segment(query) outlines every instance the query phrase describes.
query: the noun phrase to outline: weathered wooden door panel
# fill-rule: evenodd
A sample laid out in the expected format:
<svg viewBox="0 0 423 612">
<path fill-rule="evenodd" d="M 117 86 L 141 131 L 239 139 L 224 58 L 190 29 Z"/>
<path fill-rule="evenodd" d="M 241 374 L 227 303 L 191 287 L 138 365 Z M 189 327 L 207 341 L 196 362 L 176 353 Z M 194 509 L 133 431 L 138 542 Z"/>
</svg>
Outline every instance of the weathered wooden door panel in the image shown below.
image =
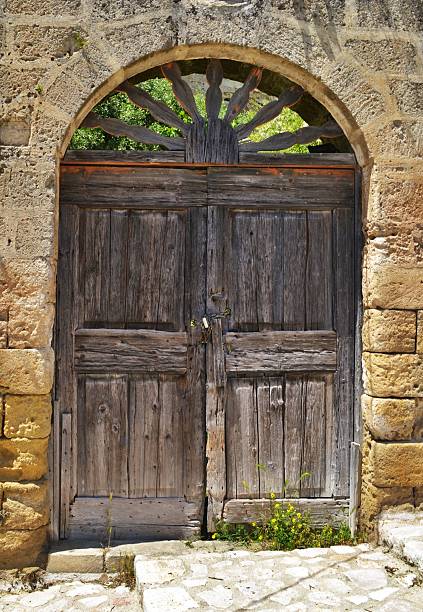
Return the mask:
<svg viewBox="0 0 423 612">
<path fill-rule="evenodd" d="M 349 494 L 349 453 L 353 422 L 354 319 L 354 171 L 347 168 L 245 168 L 237 167 L 181 168 L 117 165 L 109 167 L 88 165 L 64 166 L 62 174 L 58 299 L 57 394 L 63 415 L 61 537 L 103 537 L 111 521 L 114 538 L 185 537 L 199 532 L 205 494 L 208 498 L 208 528 L 222 515 L 243 521 L 260 511 L 262 500 L 273 492 L 282 497 L 296 497 L 309 509 L 309 499 L 323 499 L 321 507 L 310 507 L 320 521 L 329 513 L 340 514 Z M 206 345 L 191 320 L 202 321 L 205 315 L 210 327 Z"/>
<path fill-rule="evenodd" d="M 123 376 L 108 375 L 110 376 L 80 376 L 78 382 L 78 396 L 77 400 L 78 410 L 77 420 L 78 424 L 78 469 L 77 486 L 78 496 L 107 496 L 111 493 L 117 497 L 128 496 L 128 458 L 127 454 L 128 442 L 128 418 L 127 409 L 128 397 L 127 378 Z"/>
<path fill-rule="evenodd" d="M 221 412 L 225 422 L 225 481 L 220 474 L 219 487 L 223 505 L 233 499 L 250 499 L 268 497 L 273 493 L 281 497 L 318 498 L 331 497 L 344 498 L 349 496 L 349 445 L 352 438 L 353 395 L 354 269 L 353 221 L 354 215 L 354 175 L 349 170 L 221 169 L 210 168 L 208 203 L 220 212 L 212 218 L 217 226 L 207 231 L 218 235 L 214 272 L 221 295 L 220 302 L 231 309 L 230 316 L 222 320 L 222 343 L 224 350 L 224 385 Z M 208 448 L 216 456 L 220 449 Z"/>
<path fill-rule="evenodd" d="M 204 346 L 198 342 L 199 332 L 190 328 L 190 319 L 201 317 L 205 311 L 206 279 L 206 209 L 198 206 L 193 194 L 193 207 L 187 207 L 189 187 L 181 187 L 192 176 L 188 171 L 162 170 L 156 177 L 156 209 L 151 191 L 151 176 L 142 169 L 138 173 L 129 168 L 114 176 L 115 192 L 126 187 L 129 174 L 145 197 L 129 198 L 126 207 L 112 195 L 109 202 L 100 195 L 98 203 L 90 199 L 96 195 L 90 188 L 98 173 L 103 176 L 103 168 L 87 171 L 81 167 L 73 176 L 75 188 L 70 195 L 65 171 L 61 222 L 65 248 L 61 252 L 61 265 L 73 271 L 67 281 L 72 287 L 72 315 L 69 324 L 66 303 L 60 302 L 61 313 L 66 322 L 66 336 L 58 329 L 59 353 L 65 356 L 69 365 L 67 401 L 62 403 L 72 415 L 72 431 L 70 508 L 62 522 L 62 535 L 105 535 L 112 510 L 118 515 L 113 518 L 115 537 L 144 537 L 149 524 L 156 536 L 173 537 L 198 533 L 204 497 Z M 180 512 L 178 522 L 171 518 L 170 510 L 183 499 L 192 504 L 186 514 Z M 129 516 L 135 506 L 137 510 L 132 522 L 123 519 L 126 507 Z M 201 172 L 194 171 L 196 188 L 201 192 Z M 158 509 L 156 518 L 144 513 L 146 507 Z M 141 504 L 143 500 L 162 500 L 161 505 Z M 179 190 L 180 194 L 178 205 L 173 197 Z M 104 519 L 92 521 L 96 512 Z M 77 203 L 69 207 L 68 198 Z"/>
</svg>

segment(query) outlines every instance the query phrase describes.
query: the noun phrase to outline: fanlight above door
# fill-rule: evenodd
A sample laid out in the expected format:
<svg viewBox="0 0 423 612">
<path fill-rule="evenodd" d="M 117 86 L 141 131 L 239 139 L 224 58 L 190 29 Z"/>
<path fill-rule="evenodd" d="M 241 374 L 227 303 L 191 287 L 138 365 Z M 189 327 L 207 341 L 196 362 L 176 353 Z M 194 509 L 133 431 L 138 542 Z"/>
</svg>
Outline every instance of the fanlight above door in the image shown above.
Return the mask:
<svg viewBox="0 0 423 612">
<path fill-rule="evenodd" d="M 193 120 L 190 124 L 186 123 L 164 103 L 151 97 L 147 92 L 126 80 L 116 90 L 125 93 L 134 104 L 149 111 L 156 120 L 181 131 L 182 137 L 171 137 L 158 134 L 143 126 L 130 125 L 118 119 L 100 117 L 92 112 L 87 115 L 81 127 L 94 128 L 98 127 L 115 136 L 125 136 L 141 143 L 162 146 L 171 151 L 185 151 L 185 162 L 235 164 L 239 163 L 239 152 L 280 151 L 297 144 L 307 144 L 319 138 L 337 138 L 343 135 L 341 130 L 335 122 L 331 121 L 319 126 L 306 126 L 294 132 L 282 132 L 258 142 L 248 139 L 255 128 L 276 118 L 284 108 L 292 106 L 298 102 L 305 91 L 300 87 L 296 86 L 282 92 L 278 98 L 263 106 L 249 122 L 233 127 L 232 122 L 247 106 L 252 92 L 258 87 L 262 74 L 262 68 L 253 67 L 242 86 L 234 93 L 229 102 L 223 119 L 219 118 L 222 102 L 222 92 L 220 86 L 223 79 L 223 70 L 220 60 L 211 59 L 208 64 L 206 75 L 208 86 L 206 94 L 206 105 L 207 119 L 202 117 L 197 107 L 192 89 L 182 77 L 178 63 L 168 63 L 161 67 L 162 74 L 171 82 L 174 95 L 181 106 Z"/>
</svg>

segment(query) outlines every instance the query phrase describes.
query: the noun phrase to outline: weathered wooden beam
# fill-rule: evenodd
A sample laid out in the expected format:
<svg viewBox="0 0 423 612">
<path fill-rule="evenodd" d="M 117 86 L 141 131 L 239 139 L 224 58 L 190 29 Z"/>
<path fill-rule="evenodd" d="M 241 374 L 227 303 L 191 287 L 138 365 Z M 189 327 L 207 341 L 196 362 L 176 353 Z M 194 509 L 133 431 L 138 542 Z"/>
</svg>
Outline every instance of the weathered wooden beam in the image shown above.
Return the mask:
<svg viewBox="0 0 423 612">
<path fill-rule="evenodd" d="M 223 518 L 226 523 L 241 524 L 256 522 L 262 522 L 270 518 L 272 508 L 275 502 L 286 505 L 290 503 L 302 513 L 308 513 L 313 526 L 318 527 L 322 527 L 326 524 L 331 524 L 337 526 L 343 523 L 348 523 L 349 499 L 332 499 L 282 498 L 273 500 L 267 499 L 235 499 L 227 501 L 224 507 Z"/>
<path fill-rule="evenodd" d="M 260 109 L 252 120 L 245 124 L 241 124 L 235 128 L 238 138 L 241 140 L 248 137 L 255 128 L 276 118 L 281 112 L 283 108 L 292 106 L 302 97 L 304 90 L 300 87 L 295 87 L 281 93 L 278 99 L 270 102 Z"/>
<path fill-rule="evenodd" d="M 230 123 L 238 116 L 247 105 L 252 91 L 257 87 L 260 82 L 262 74 L 262 69 L 254 66 L 251 70 L 242 86 L 234 93 L 229 102 L 225 116 L 225 120 Z"/>
<path fill-rule="evenodd" d="M 229 333 L 225 335 L 226 353 L 226 366 L 227 372 L 272 372 L 276 373 L 280 371 L 288 372 L 299 371 L 330 371 L 336 369 L 337 359 L 336 333 L 331 331 L 264 331 L 262 332 L 240 333 Z"/>
<path fill-rule="evenodd" d="M 200 521 L 201 503 L 188 502 L 182 498 L 119 498 L 115 497 L 110 500 L 108 497 L 78 497 L 70 508 L 69 525 L 69 536 L 74 539 L 95 538 L 108 538 L 110 533 L 111 539 L 126 540 L 134 538 L 141 538 L 145 540 L 191 538 L 200 535 Z"/>
<path fill-rule="evenodd" d="M 161 66 L 161 69 L 164 77 L 168 79 L 172 84 L 173 93 L 184 110 L 196 121 L 200 121 L 201 117 L 196 104 L 193 93 L 190 87 L 182 78 L 180 69 L 177 63 L 173 62 Z"/>
<path fill-rule="evenodd" d="M 100 117 L 91 111 L 84 120 L 80 127 L 91 128 L 101 128 L 106 132 L 115 136 L 120 136 L 127 137 L 133 140 L 144 144 L 159 145 L 171 150 L 183 150 L 185 147 L 185 142 L 182 138 L 176 137 L 168 137 L 157 134 L 142 126 L 134 125 L 130 125 L 118 119 Z"/>
<path fill-rule="evenodd" d="M 211 59 L 207 67 L 206 76 L 209 86 L 206 93 L 206 110 L 209 119 L 217 119 L 218 117 L 222 102 L 222 93 L 220 88 L 223 78 L 223 72 L 220 60 Z"/>
<path fill-rule="evenodd" d="M 335 122 L 328 122 L 322 126 L 308 126 L 291 133 L 287 132 L 280 133 L 272 136 L 259 142 L 248 142 L 240 144 L 240 150 L 244 152 L 269 151 L 274 151 L 287 149 L 296 144 L 306 144 L 321 137 L 330 138 L 336 138 L 342 136 L 343 132 Z"/>
<path fill-rule="evenodd" d="M 75 335 L 75 366 L 79 371 L 90 372 L 131 372 L 136 371 L 185 373 L 187 366 L 187 335 L 183 332 L 166 332 L 151 330 L 90 329 L 79 329 Z"/>
<path fill-rule="evenodd" d="M 186 135 L 189 126 L 187 126 L 181 118 L 163 102 L 155 99 L 144 90 L 137 87 L 128 81 L 123 81 L 116 89 L 125 93 L 132 102 L 140 108 L 147 109 L 156 120 L 176 128 Z"/>
</svg>

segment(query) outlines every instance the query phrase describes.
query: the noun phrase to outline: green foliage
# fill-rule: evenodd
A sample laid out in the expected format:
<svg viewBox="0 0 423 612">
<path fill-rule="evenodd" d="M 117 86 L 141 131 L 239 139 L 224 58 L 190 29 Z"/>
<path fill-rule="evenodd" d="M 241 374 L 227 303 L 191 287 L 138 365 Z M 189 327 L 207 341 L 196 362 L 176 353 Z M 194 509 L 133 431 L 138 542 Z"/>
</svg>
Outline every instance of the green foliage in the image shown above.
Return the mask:
<svg viewBox="0 0 423 612">
<path fill-rule="evenodd" d="M 180 134 L 178 130 L 156 121 L 147 110 L 141 109 L 133 104 L 124 93 L 115 93 L 103 100 L 92 110 L 99 115 L 108 118 L 117 118 L 129 124 L 144 126 L 159 134 L 166 136 L 179 136 Z M 70 144 L 71 149 L 131 150 L 156 150 L 161 147 L 136 142 L 126 137 L 115 137 L 104 132 L 99 128 L 80 128 L 75 131 Z M 300 116 L 289 108 L 285 108 L 280 115 L 270 122 L 258 128 L 251 134 L 250 139 L 256 141 L 262 140 L 278 132 L 294 131 L 306 125 Z M 171 85 L 166 79 L 157 78 L 142 82 L 142 88 L 157 100 L 161 100 L 173 110 L 185 123 L 190 123 L 191 119 L 188 115 L 179 105 L 173 94 Z M 256 104 L 252 104 L 234 120 L 234 126 L 251 120 L 258 109 Z M 196 92 L 195 98 L 200 114 L 206 118 L 205 97 L 201 92 Z M 295 145 L 284 152 L 307 153 L 308 149 L 306 145 Z M 226 111 L 226 103 L 223 103 L 219 117 L 223 117 Z"/>
<path fill-rule="evenodd" d="M 312 528 L 309 514 L 303 514 L 290 503 L 286 504 L 280 502 L 272 501 L 270 516 L 259 522 L 253 522 L 248 525 L 232 525 L 222 522 L 218 524 L 216 532 L 212 535 L 212 539 L 236 542 L 244 545 L 259 543 L 264 547 L 273 550 L 282 550 L 287 551 L 300 548 L 315 547 L 325 547 L 342 544 L 351 544 L 353 540 L 348 526 L 344 524 L 337 528 L 326 524 L 322 529 Z"/>
</svg>

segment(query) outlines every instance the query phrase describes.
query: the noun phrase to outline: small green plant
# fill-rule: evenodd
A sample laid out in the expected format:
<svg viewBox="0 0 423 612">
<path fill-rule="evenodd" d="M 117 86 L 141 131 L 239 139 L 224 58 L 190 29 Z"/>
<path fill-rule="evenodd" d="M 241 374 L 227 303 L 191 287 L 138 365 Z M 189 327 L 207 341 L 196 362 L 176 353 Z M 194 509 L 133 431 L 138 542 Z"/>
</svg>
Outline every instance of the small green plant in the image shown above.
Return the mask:
<svg viewBox="0 0 423 612">
<path fill-rule="evenodd" d="M 38 95 L 42 95 L 44 90 L 43 86 L 41 84 L 37 84 L 35 87 L 35 91 L 36 91 Z"/>
<path fill-rule="evenodd" d="M 117 575 L 115 579 L 115 584 L 124 584 L 132 590 L 135 588 L 136 582 L 134 566 L 134 561 L 135 555 L 131 554 L 124 554 L 126 555 L 121 555 L 119 559 Z"/>
<path fill-rule="evenodd" d="M 350 530 L 346 524 L 335 527 L 329 524 L 320 529 L 312 526 L 309 514 L 300 512 L 292 503 L 285 503 L 275 500 L 276 496 L 272 492 L 270 513 L 261 520 L 247 525 L 234 525 L 221 522 L 217 525 L 216 532 L 212 535 L 212 539 L 230 541 L 245 545 L 260 543 L 263 547 L 273 550 L 291 550 L 299 548 L 316 547 L 326 547 L 339 544 L 351 544 L 353 540 Z"/>
<path fill-rule="evenodd" d="M 76 50 L 82 49 L 84 47 L 88 44 L 88 40 L 84 38 L 80 32 L 75 32 L 73 35 L 73 40 Z"/>
</svg>

